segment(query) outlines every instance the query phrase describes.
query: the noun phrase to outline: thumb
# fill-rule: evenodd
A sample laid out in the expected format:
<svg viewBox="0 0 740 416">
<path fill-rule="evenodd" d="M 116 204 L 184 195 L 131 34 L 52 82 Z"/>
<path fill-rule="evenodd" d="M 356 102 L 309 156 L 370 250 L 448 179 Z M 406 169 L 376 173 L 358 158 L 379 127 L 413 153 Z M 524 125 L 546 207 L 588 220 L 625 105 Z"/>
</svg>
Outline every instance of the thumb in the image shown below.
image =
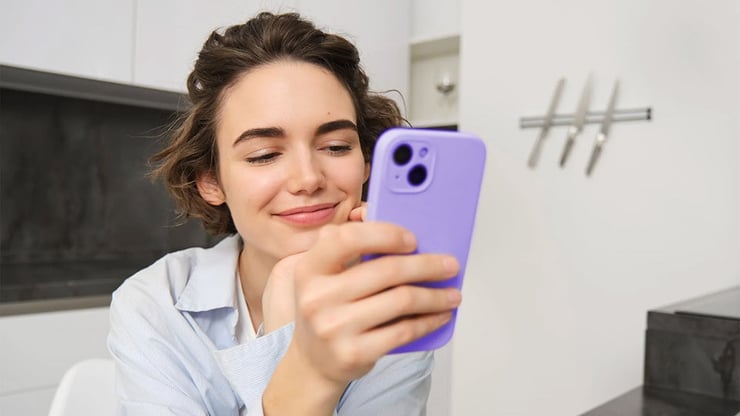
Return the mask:
<svg viewBox="0 0 740 416">
<path fill-rule="evenodd" d="M 349 216 L 349 220 L 351 221 L 364 222 L 366 217 L 367 207 L 367 205 L 364 201 L 360 206 L 355 208 L 350 212 Z"/>
</svg>

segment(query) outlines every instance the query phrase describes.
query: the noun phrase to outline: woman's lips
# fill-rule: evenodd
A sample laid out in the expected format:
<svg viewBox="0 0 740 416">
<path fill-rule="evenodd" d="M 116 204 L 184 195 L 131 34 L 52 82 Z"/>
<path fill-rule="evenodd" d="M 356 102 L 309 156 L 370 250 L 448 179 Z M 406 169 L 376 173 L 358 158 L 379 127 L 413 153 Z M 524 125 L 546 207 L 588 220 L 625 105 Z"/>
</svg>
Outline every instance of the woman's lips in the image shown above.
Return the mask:
<svg viewBox="0 0 740 416">
<path fill-rule="evenodd" d="M 338 204 L 334 203 L 329 204 L 320 204 L 309 206 L 299 207 L 291 209 L 275 214 L 278 218 L 295 225 L 310 226 L 321 225 L 330 221 L 334 216 Z"/>
</svg>

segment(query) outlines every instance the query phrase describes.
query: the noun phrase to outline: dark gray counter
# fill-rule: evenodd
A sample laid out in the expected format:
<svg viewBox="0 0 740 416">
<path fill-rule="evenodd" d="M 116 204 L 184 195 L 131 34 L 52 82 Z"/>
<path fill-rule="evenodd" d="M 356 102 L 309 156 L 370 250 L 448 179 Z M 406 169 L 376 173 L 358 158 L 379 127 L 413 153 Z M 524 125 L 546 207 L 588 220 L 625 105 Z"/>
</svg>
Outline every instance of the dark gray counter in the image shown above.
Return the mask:
<svg viewBox="0 0 740 416">
<path fill-rule="evenodd" d="M 740 413 L 740 286 L 648 311 L 647 316 L 643 385 L 628 392 L 584 414 L 589 416 L 734 416 Z"/>
<path fill-rule="evenodd" d="M 93 296 L 75 297 L 56 299 L 51 299 L 35 301 L 11 302 L 0 304 L 0 317 L 18 315 L 64 311 L 82 309 L 105 307 L 110 305 L 111 295 Z"/>
<path fill-rule="evenodd" d="M 740 413 L 740 402 L 724 400 L 706 396 L 668 390 L 652 388 L 641 386 L 630 391 L 582 415 L 583 416 L 734 416 Z"/>
</svg>

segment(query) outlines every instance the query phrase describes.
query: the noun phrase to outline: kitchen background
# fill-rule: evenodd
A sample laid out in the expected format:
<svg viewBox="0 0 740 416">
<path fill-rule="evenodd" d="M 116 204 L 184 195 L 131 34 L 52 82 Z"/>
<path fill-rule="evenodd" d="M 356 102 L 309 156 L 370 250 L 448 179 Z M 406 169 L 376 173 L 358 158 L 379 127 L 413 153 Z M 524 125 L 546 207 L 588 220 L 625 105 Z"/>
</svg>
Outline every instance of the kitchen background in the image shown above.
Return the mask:
<svg viewBox="0 0 740 416">
<path fill-rule="evenodd" d="M 128 87 L 131 94 L 152 89 L 178 95 L 197 51 L 211 29 L 243 21 L 259 10 L 298 10 L 322 26 L 350 35 L 359 46 L 375 90 L 399 90 L 394 94 L 415 126 L 457 126 L 485 138 L 489 160 L 454 342 L 439 352 L 428 415 L 578 415 L 642 384 L 645 312 L 664 305 L 740 285 L 740 148 L 740 0 L 648 0 L 567 0 L 559 1 L 391 0 L 344 2 L 336 0 L 240 1 L 205 2 L 165 0 L 153 1 L 29 0 L 22 3 L 0 0 L 0 64 L 49 72 Z M 58 167 L 57 174 L 91 180 L 90 165 L 116 171 L 130 161 L 134 168 L 125 192 L 102 192 L 131 208 L 109 216 L 121 222 L 157 211 L 156 222 L 165 225 L 171 221 L 170 205 L 142 205 L 163 195 L 140 177 L 145 152 L 156 144 L 149 130 L 168 120 L 169 112 L 144 112 L 145 106 L 70 97 L 60 107 L 50 95 L 36 111 L 75 111 L 77 117 L 108 112 L 138 120 L 130 127 L 105 130 L 84 137 L 101 151 L 76 161 L 72 149 L 60 150 L 57 134 L 34 146 L 57 149 L 56 157 L 42 157 L 10 136 L 20 123 L 6 118 L 31 94 L 0 88 L 0 161 L 0 214 L 4 224 L 35 209 L 59 213 L 43 189 L 17 191 L 10 177 L 14 159 L 34 156 L 40 172 L 61 164 L 84 170 L 74 174 Z M 63 370 L 82 358 L 106 356 L 107 308 L 73 296 L 56 311 L 0 315 L 0 415 L 45 415 Z M 598 127 L 586 125 L 565 168 L 557 166 L 567 129 L 555 126 L 547 137 L 537 169 L 527 168 L 526 159 L 539 131 L 519 128 L 520 117 L 544 115 L 557 79 L 567 78 L 557 113 L 573 113 L 588 74 L 595 80 L 590 111 L 604 111 L 614 79 L 622 80 L 617 108 L 652 107 L 653 120 L 616 123 L 592 177 L 583 174 Z M 183 243 L 209 244 L 193 225 L 180 232 L 154 225 L 144 226 L 138 240 L 109 249 L 106 256 L 157 241 L 138 261 Z M 16 262 L 21 241 L 2 230 L 2 262 Z M 0 294 L 16 281 L 3 269 L 0 279 Z M 79 230 L 96 231 L 95 218 L 85 217 Z M 104 142 L 106 130 L 132 142 Z M 0 310 L 25 310 L 9 300 Z M 24 303 L 45 310 L 43 299 Z M 80 196 L 80 207 L 91 200 Z M 92 241 L 107 241 L 95 234 Z"/>
</svg>

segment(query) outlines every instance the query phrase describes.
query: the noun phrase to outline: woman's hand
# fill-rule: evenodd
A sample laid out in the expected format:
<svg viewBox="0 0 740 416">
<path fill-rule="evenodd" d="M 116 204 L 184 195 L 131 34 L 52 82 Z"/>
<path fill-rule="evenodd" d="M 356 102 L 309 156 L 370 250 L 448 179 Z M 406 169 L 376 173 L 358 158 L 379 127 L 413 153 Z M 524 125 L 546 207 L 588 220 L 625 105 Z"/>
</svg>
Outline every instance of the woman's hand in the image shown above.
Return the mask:
<svg viewBox="0 0 740 416">
<path fill-rule="evenodd" d="M 460 304 L 460 292 L 454 289 L 435 289 L 412 285 L 419 282 L 444 280 L 458 274 L 459 266 L 454 257 L 436 254 L 411 254 L 416 248 L 415 237 L 409 232 L 393 224 L 376 222 L 366 223 L 356 220 L 339 225 L 329 225 L 322 228 L 315 244 L 293 264 L 295 329 L 289 347 L 275 371 L 263 395 L 264 414 L 331 414 L 348 383 L 370 371 L 378 360 L 390 351 L 437 329 L 451 319 L 451 311 Z M 366 254 L 387 254 L 361 263 L 355 261 Z M 358 207 L 349 217 L 362 220 L 365 207 Z"/>
<path fill-rule="evenodd" d="M 263 328 L 265 335 L 295 320 L 295 308 L 294 279 L 295 267 L 298 262 L 305 253 L 299 253 L 284 258 L 277 263 L 271 272 L 262 295 Z"/>
<path fill-rule="evenodd" d="M 294 281 L 295 265 L 305 253 L 299 253 L 287 257 L 278 262 L 273 269 L 269 277 L 262 296 L 263 325 L 264 333 L 269 333 L 295 320 Z M 355 208 L 350 212 L 348 221 L 364 221 L 366 212 L 366 203 L 363 202 L 359 207 Z"/>
<path fill-rule="evenodd" d="M 296 326 L 293 341 L 295 351 L 306 365 L 328 383 L 344 387 L 349 381 L 361 377 L 372 368 L 377 360 L 393 349 L 434 331 L 451 318 L 451 310 L 460 304 L 460 292 L 454 289 L 435 289 L 411 285 L 418 282 L 444 280 L 456 275 L 460 267 L 454 258 L 446 255 L 426 254 L 405 255 L 416 250 L 416 241 L 412 234 L 398 226 L 386 223 L 369 223 L 351 222 L 346 224 L 325 226 L 320 232 L 316 243 L 295 265 Z M 389 254 L 348 267 L 357 257 L 374 253 Z"/>
</svg>

